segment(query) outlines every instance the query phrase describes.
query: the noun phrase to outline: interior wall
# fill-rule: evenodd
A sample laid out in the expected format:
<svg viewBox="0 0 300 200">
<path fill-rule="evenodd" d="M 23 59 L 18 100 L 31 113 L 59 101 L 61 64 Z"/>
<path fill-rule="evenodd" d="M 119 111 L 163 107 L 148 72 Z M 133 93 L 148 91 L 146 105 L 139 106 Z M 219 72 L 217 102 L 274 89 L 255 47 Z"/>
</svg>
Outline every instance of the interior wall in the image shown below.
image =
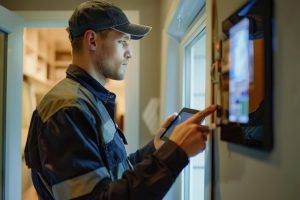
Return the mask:
<svg viewBox="0 0 300 200">
<path fill-rule="evenodd" d="M 276 36 L 275 41 L 274 70 L 274 149 L 269 153 L 263 152 L 220 141 L 220 135 L 216 135 L 215 150 L 216 154 L 215 182 L 214 194 L 216 199 L 229 200 L 237 199 L 250 200 L 254 199 L 259 200 L 279 200 L 286 199 L 293 200 L 300 199 L 300 175 L 299 171 L 300 165 L 300 160 L 298 154 L 300 150 L 299 140 L 300 141 L 298 124 L 299 124 L 300 101 L 299 78 L 300 71 L 298 58 L 299 56 L 299 43 L 300 27 L 299 23 L 300 11 L 299 13 L 300 2 L 289 0 L 283 1 L 279 0 L 275 0 L 275 28 Z M 221 22 L 235 10 L 239 8 L 247 0 L 217 0 L 218 15 L 220 32 Z"/>
<path fill-rule="evenodd" d="M 3 127 L 4 129 L 3 124 L 5 122 L 4 117 L 3 109 L 4 101 L 3 103 L 4 97 L 4 85 L 3 81 L 5 77 L 4 75 L 5 69 L 5 64 L 4 60 L 5 56 L 5 42 L 6 42 L 4 33 L 0 32 L 0 132 L 1 130 L 0 137 L 0 148 L 1 146 L 0 153 L 0 169 L 2 172 L 3 160 Z M 3 182 L 3 178 L 1 175 L 0 180 L 0 185 L 2 186 Z M 2 194 L 2 187 L 0 189 L 0 194 Z"/>
<path fill-rule="evenodd" d="M 177 108 L 177 90 L 174 86 L 174 81 L 176 84 L 177 76 L 178 78 L 178 73 L 175 67 L 178 63 L 178 58 L 174 57 L 177 53 L 178 43 L 175 39 L 171 38 L 167 33 L 168 26 L 175 11 L 179 1 L 177 0 L 162 0 L 161 3 L 161 28 L 160 32 L 161 36 L 161 65 L 160 63 L 161 69 L 161 73 L 160 81 L 161 79 L 160 92 L 160 121 L 164 120 L 167 116 L 173 113 Z M 179 176 L 176 181 L 171 188 L 164 198 L 164 200 L 180 200 L 182 195 L 181 186 L 181 176 Z M 168 65 L 174 66 L 173 70 L 168 70 Z M 171 86 L 175 89 L 170 90 Z M 173 51 L 168 51 L 170 49 Z"/>
<path fill-rule="evenodd" d="M 168 15 L 170 11 L 171 6 L 174 0 L 163 0 L 161 3 L 161 26 L 163 29 Z"/>
<path fill-rule="evenodd" d="M 142 113 L 151 97 L 159 97 L 160 73 L 160 8 L 161 0 L 128 0 L 124 1 L 120 0 L 111 0 L 111 2 L 125 10 L 136 10 L 140 11 L 140 23 L 154 27 L 153 28 L 149 35 L 140 41 L 140 58 L 141 62 L 140 69 L 140 109 L 140 128 L 139 126 L 140 134 L 140 145 L 142 145 L 149 141 L 152 137 L 143 120 L 142 119 Z M 42 1 L 30 0 L 23 1 L 19 0 L 1 0 L 0 4 L 11 10 L 72 10 L 84 0 L 66 0 L 62 1 L 58 0 L 47 1 L 41 0 Z"/>
</svg>

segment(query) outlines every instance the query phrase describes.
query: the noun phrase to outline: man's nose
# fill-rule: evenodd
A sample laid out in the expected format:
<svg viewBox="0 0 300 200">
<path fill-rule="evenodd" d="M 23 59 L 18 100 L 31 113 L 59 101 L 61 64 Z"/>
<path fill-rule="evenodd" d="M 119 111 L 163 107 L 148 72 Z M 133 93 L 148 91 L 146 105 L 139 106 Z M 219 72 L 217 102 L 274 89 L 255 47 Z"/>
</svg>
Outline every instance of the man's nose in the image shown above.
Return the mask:
<svg viewBox="0 0 300 200">
<path fill-rule="evenodd" d="M 125 50 L 125 55 L 124 55 L 126 59 L 128 59 L 132 58 L 133 54 L 131 49 L 129 45 L 128 44 L 126 51 Z"/>
</svg>

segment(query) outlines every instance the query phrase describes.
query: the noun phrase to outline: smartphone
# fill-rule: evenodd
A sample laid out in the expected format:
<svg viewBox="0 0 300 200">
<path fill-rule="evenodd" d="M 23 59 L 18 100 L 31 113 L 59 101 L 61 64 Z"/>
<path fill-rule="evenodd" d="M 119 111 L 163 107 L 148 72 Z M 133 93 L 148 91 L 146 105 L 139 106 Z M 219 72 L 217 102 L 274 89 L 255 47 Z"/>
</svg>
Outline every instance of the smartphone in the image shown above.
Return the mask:
<svg viewBox="0 0 300 200">
<path fill-rule="evenodd" d="M 178 124 L 180 124 L 185 121 L 191 117 L 196 113 L 200 111 L 198 110 L 187 108 L 183 108 L 175 118 L 165 130 L 161 135 L 160 138 L 165 141 L 167 141 L 175 128 Z M 199 123 L 200 125 L 203 122 L 204 118 L 200 120 Z"/>
</svg>

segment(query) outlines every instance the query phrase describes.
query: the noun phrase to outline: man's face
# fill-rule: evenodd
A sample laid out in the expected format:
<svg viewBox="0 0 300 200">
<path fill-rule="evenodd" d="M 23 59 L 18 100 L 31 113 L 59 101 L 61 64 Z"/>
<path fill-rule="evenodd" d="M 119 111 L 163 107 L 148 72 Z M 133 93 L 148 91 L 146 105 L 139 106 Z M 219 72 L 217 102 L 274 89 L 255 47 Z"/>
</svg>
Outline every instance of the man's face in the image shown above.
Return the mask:
<svg viewBox="0 0 300 200">
<path fill-rule="evenodd" d="M 96 54 L 96 66 L 98 71 L 106 78 L 117 80 L 123 80 L 124 78 L 128 62 L 132 55 L 129 45 L 130 35 L 126 34 L 114 30 L 108 32 L 107 37 L 99 37 L 98 41 L 100 45 L 97 49 Z"/>
</svg>

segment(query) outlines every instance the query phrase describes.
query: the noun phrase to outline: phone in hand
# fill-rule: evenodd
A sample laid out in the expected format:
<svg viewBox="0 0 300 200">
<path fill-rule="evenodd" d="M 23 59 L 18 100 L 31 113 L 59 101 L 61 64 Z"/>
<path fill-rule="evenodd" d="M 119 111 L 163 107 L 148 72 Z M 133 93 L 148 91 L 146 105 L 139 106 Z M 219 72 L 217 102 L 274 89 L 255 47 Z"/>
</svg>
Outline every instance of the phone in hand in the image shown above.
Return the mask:
<svg viewBox="0 0 300 200">
<path fill-rule="evenodd" d="M 196 113 L 200 111 L 198 110 L 192 109 L 184 107 L 178 114 L 175 118 L 169 125 L 161 135 L 160 138 L 165 141 L 167 141 L 175 128 L 178 125 L 185 121 L 191 117 Z M 203 122 L 204 118 L 200 120 L 199 123 L 200 125 Z"/>
</svg>

